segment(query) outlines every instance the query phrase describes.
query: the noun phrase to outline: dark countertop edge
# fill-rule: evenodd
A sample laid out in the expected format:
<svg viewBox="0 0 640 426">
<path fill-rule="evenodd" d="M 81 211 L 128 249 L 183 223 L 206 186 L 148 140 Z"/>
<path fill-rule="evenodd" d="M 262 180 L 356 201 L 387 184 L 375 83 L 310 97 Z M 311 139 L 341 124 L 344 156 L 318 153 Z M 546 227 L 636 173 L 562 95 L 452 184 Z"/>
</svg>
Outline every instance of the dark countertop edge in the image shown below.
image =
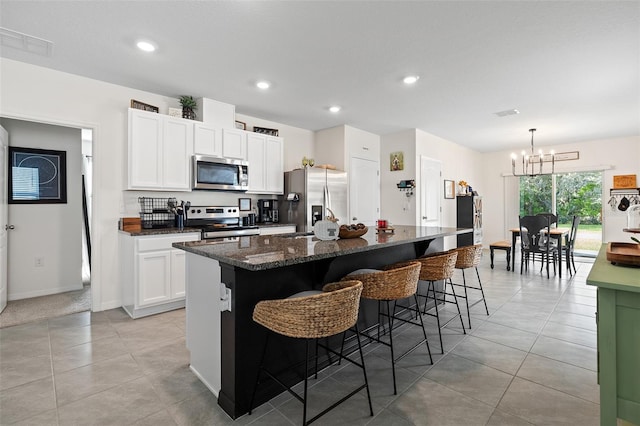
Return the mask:
<svg viewBox="0 0 640 426">
<path fill-rule="evenodd" d="M 121 233 L 126 234 L 132 236 L 139 236 L 162 235 L 170 234 L 193 233 L 199 233 L 202 231 L 198 228 L 194 228 L 186 227 L 181 230 L 172 226 L 167 228 L 153 228 L 141 229 L 141 231 L 129 232 L 131 231 L 117 230 Z M 295 224 L 289 223 L 272 223 L 268 224 L 257 224 L 258 228 L 284 227 L 287 226 L 296 226 Z"/>
<path fill-rule="evenodd" d="M 332 258 L 344 255 L 369 251 L 386 247 L 390 247 L 439 238 L 473 232 L 472 228 L 439 228 L 445 231 L 422 237 L 416 237 L 409 240 L 395 241 L 378 244 L 371 246 L 358 247 L 334 253 L 325 253 L 291 259 L 257 264 L 253 264 L 237 260 L 213 253 L 206 253 L 197 248 L 215 243 L 207 243 L 203 240 L 198 247 L 185 246 L 184 243 L 173 243 L 173 247 L 198 255 L 216 260 L 229 265 L 252 271 L 259 271 L 273 269 L 286 266 L 310 262 L 318 260 Z M 285 235 L 293 235 L 291 234 L 282 234 Z M 276 234 L 274 237 L 279 238 Z"/>
<path fill-rule="evenodd" d="M 130 232 L 128 231 L 118 230 L 120 233 L 132 236 L 143 236 L 164 235 L 177 234 L 192 233 L 196 233 L 200 234 L 201 230 L 197 228 L 190 228 L 186 227 L 181 230 L 177 228 L 161 228 L 143 229 L 140 231 Z"/>
</svg>

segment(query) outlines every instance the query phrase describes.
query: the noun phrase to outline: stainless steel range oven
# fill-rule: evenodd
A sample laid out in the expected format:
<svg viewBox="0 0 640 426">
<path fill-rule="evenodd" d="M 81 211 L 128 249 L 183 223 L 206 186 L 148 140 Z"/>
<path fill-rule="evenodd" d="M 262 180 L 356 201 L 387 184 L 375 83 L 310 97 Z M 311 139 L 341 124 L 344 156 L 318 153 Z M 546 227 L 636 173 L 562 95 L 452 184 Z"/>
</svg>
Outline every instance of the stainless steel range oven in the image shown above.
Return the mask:
<svg viewBox="0 0 640 426">
<path fill-rule="evenodd" d="M 235 206 L 191 206 L 188 215 L 188 222 L 185 226 L 201 229 L 201 237 L 203 240 L 208 239 L 215 239 L 255 235 L 259 235 L 259 230 L 257 226 L 243 226 L 240 217 L 239 207 Z"/>
</svg>

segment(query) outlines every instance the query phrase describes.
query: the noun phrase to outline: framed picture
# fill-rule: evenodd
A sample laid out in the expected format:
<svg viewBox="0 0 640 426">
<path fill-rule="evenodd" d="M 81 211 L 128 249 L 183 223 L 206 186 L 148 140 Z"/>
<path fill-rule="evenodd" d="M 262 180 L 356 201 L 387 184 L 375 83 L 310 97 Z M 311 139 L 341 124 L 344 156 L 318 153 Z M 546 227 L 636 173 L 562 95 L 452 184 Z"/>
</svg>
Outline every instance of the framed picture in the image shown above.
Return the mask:
<svg viewBox="0 0 640 426">
<path fill-rule="evenodd" d="M 131 100 L 131 108 L 138 109 L 139 109 L 152 112 L 159 113 L 159 108 L 155 106 L 148 104 L 132 99 Z"/>
<path fill-rule="evenodd" d="M 8 204 L 34 204 L 67 203 L 66 172 L 66 151 L 45 150 L 41 149 L 14 147 L 9 146 L 8 194 Z"/>
<path fill-rule="evenodd" d="M 399 171 L 404 169 L 403 154 L 403 152 L 392 152 L 390 155 L 390 171 Z"/>
<path fill-rule="evenodd" d="M 236 119 L 235 124 L 236 129 L 246 130 L 246 124 L 245 122 L 237 121 Z"/>
<path fill-rule="evenodd" d="M 253 126 L 253 131 L 257 133 L 265 134 L 273 136 L 279 136 L 279 132 L 278 129 L 274 129 L 259 127 Z"/>
<path fill-rule="evenodd" d="M 444 180 L 444 198 L 447 199 L 454 199 L 455 197 L 455 182 L 452 180 Z"/>
<path fill-rule="evenodd" d="M 239 198 L 239 210 L 242 211 L 250 211 L 251 209 L 251 199 L 249 198 Z"/>
</svg>

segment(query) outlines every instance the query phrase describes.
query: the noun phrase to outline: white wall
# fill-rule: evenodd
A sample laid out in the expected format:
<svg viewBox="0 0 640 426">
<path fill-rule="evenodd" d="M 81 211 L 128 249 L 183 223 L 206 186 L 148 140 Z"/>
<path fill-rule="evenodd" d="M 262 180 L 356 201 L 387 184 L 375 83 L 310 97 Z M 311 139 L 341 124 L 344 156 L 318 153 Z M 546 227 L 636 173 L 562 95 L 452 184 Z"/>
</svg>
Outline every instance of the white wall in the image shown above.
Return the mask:
<svg viewBox="0 0 640 426">
<path fill-rule="evenodd" d="M 81 130 L 2 118 L 0 122 L 9 134 L 9 146 L 66 151 L 66 180 L 67 202 L 58 204 L 9 204 L 8 213 L 8 222 L 16 228 L 8 233 L 8 265 L 8 300 L 14 300 L 82 289 L 82 197 L 81 187 L 82 169 Z M 42 258 L 42 266 L 36 267 L 35 258 Z"/>
<path fill-rule="evenodd" d="M 418 195 L 408 198 L 405 193 L 397 189 L 397 184 L 402 180 L 417 179 L 418 167 L 416 163 L 416 129 L 401 132 L 382 136 L 380 146 L 380 190 L 381 218 L 386 219 L 393 225 L 416 225 L 416 199 Z M 403 152 L 404 164 L 404 170 L 390 171 L 390 153 L 399 151 Z"/>
<path fill-rule="evenodd" d="M 640 176 L 640 136 L 629 137 L 606 140 L 595 140 L 557 146 L 535 146 L 547 152 L 552 148 L 557 152 L 579 151 L 579 160 L 556 162 L 556 172 L 586 171 L 606 167 L 612 167 L 603 173 L 603 241 L 629 241 L 629 235 L 621 231 L 626 225 L 626 212 L 612 211 L 607 204 L 613 184 L 613 175 L 634 174 Z M 483 199 L 484 217 L 484 236 L 487 243 L 507 238 L 508 227 L 504 209 L 505 199 L 503 174 L 511 174 L 510 151 L 481 154 L 481 160 L 483 175 L 483 187 L 488 188 Z"/>
<path fill-rule="evenodd" d="M 315 147 L 313 157 L 316 165 L 325 164 L 335 165 L 338 170 L 345 170 L 345 125 L 332 128 L 320 130 L 315 132 Z"/>
</svg>

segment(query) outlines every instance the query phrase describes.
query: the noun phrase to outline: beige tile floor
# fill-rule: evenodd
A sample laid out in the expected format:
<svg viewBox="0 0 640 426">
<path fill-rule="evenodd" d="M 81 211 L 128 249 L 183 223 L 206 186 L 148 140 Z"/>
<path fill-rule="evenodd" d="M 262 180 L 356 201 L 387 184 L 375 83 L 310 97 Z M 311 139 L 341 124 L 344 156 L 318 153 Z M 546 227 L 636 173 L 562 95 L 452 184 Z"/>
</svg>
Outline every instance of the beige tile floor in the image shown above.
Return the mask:
<svg viewBox="0 0 640 426">
<path fill-rule="evenodd" d="M 472 309 L 472 329 L 462 335 L 459 322 L 453 321 L 444 331 L 445 354 L 441 356 L 434 321 L 429 321 L 429 335 L 435 363 L 429 366 L 424 348 L 420 349 L 400 361 L 397 373 L 398 395 L 393 395 L 387 347 L 368 345 L 366 359 L 369 374 L 375 417 L 369 416 L 364 393 L 360 393 L 318 421 L 319 425 L 355 424 L 382 425 L 592 425 L 599 424 L 599 391 L 596 375 L 595 289 L 584 283 L 592 264 L 579 262 L 576 276 L 547 279 L 533 268 L 525 275 L 507 272 L 500 256 L 496 256 L 496 269 L 490 269 L 485 255 L 480 269 L 491 315 L 487 317 L 479 304 Z M 234 422 L 218 406 L 214 397 L 188 369 L 189 354 L 185 346 L 185 312 L 180 310 L 132 321 L 121 309 L 96 313 L 86 312 L 0 329 L 0 424 L 35 425 L 283 425 L 301 423 L 301 405 L 287 394 L 282 394 Z M 328 369 L 311 385 L 311 414 L 362 377 L 360 370 L 345 364 Z M 403 327 L 395 340 L 398 347 L 409 346 L 420 332 L 414 327 Z"/>
</svg>

